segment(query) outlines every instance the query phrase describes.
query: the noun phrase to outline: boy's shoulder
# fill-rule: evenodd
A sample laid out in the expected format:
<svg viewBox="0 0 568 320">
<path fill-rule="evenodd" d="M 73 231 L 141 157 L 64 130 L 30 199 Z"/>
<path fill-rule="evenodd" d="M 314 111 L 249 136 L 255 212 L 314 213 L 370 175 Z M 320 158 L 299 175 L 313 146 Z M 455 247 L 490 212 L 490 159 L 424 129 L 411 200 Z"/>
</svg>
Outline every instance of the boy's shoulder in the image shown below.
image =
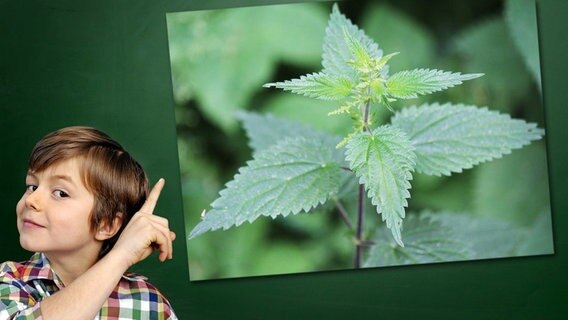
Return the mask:
<svg viewBox="0 0 568 320">
<path fill-rule="evenodd" d="M 142 275 L 130 272 L 126 272 L 121 278 L 118 284 L 102 307 L 105 310 L 105 314 L 114 314 L 123 316 L 125 315 L 134 319 L 143 312 L 149 312 L 156 315 L 160 319 L 177 319 L 169 301 L 158 288 L 148 281 L 148 278 Z"/>
<path fill-rule="evenodd" d="M 133 294 L 138 297 L 140 293 L 144 293 L 147 296 L 155 296 L 152 300 L 167 302 L 166 298 L 163 295 L 157 287 L 150 282 L 147 277 L 137 273 L 131 272 L 124 273 L 119 282 L 113 293 L 123 298 L 129 295 L 129 294 Z"/>
<path fill-rule="evenodd" d="M 18 262 L 14 261 L 5 261 L 0 264 L 0 278 L 4 280 L 11 279 L 27 282 L 27 281 L 39 278 L 51 279 L 53 276 L 51 269 L 46 266 L 44 258 L 41 253 L 35 253 L 30 259 Z"/>
</svg>

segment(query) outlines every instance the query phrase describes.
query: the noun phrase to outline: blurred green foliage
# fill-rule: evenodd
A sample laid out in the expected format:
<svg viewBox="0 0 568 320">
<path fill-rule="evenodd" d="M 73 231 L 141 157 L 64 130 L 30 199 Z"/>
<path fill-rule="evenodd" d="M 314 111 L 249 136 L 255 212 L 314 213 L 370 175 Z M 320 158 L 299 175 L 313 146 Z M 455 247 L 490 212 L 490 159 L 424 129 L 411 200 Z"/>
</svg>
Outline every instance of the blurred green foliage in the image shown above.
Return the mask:
<svg viewBox="0 0 568 320">
<path fill-rule="evenodd" d="M 218 195 L 223 186 L 252 155 L 234 111 L 245 109 L 298 121 L 330 133 L 342 135 L 350 131 L 351 120 L 326 115 L 338 105 L 261 87 L 263 83 L 288 79 L 320 69 L 323 35 L 332 3 L 296 4 L 168 14 L 168 24 L 184 207 L 187 234 L 200 221 L 200 214 Z M 339 2 L 342 12 L 374 39 L 385 53 L 400 52 L 390 65 L 391 71 L 424 67 L 465 72 L 483 72 L 485 76 L 452 89 L 423 98 L 394 104 L 395 109 L 428 101 L 450 102 L 471 104 L 505 112 L 545 128 L 541 99 L 534 1 L 467 0 L 456 2 L 439 0 L 424 2 L 409 0 L 390 1 L 366 0 Z M 424 212 L 434 222 L 455 230 L 460 225 L 473 227 L 462 235 L 475 253 L 473 258 L 481 258 L 552 253 L 551 227 L 545 140 L 540 140 L 503 158 L 450 177 L 434 177 L 415 174 L 407 212 Z M 321 207 L 316 212 L 275 219 L 265 218 L 225 231 L 210 232 L 187 242 L 191 280 L 331 270 L 351 268 L 354 243 L 338 212 L 330 207 Z M 382 226 L 373 209 L 368 207 L 365 229 L 367 237 Z M 353 219 L 356 209 L 356 185 L 341 190 L 354 200 L 342 204 Z M 378 116 L 386 120 L 391 113 L 385 112 Z"/>
</svg>

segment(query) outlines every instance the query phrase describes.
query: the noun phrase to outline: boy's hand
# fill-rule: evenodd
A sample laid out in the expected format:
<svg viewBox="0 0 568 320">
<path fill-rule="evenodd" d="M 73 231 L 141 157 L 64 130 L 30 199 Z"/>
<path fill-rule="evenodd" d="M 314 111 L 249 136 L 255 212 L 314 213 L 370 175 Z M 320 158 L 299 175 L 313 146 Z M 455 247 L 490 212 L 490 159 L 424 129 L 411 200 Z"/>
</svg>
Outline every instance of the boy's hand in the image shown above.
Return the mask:
<svg viewBox="0 0 568 320">
<path fill-rule="evenodd" d="M 162 189 L 165 183 L 164 179 L 160 179 L 150 192 L 146 201 L 141 208 L 131 219 L 123 231 L 112 251 L 118 251 L 123 258 L 127 261 L 127 268 L 138 262 L 143 260 L 151 254 L 153 250 L 159 250 L 159 260 L 162 262 L 173 257 L 173 253 L 172 242 L 177 235 L 168 228 L 168 220 L 153 213 L 155 207 Z"/>
</svg>

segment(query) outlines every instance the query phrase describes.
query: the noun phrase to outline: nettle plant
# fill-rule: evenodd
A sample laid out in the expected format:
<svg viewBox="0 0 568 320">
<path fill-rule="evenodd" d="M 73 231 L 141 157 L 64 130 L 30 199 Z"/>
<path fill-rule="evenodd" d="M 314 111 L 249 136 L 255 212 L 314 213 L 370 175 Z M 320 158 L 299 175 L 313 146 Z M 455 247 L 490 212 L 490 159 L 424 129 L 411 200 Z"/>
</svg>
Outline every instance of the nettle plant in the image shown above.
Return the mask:
<svg viewBox="0 0 568 320">
<path fill-rule="evenodd" d="M 340 107 L 329 113 L 330 116 L 343 115 L 353 119 L 353 131 L 345 137 L 338 137 L 318 131 L 307 126 L 271 116 L 241 112 L 239 116 L 247 132 L 253 152 L 253 159 L 246 163 L 220 193 L 220 197 L 211 204 L 211 210 L 203 212 L 201 220 L 191 232 L 190 239 L 209 231 L 239 226 L 246 221 L 252 222 L 261 216 L 285 217 L 303 212 L 309 212 L 328 203 L 335 206 L 353 235 L 355 249 L 354 268 L 362 267 L 363 248 L 380 246 L 397 250 L 402 255 L 423 257 L 412 259 L 416 262 L 468 259 L 466 243 L 453 240 L 436 222 L 426 215 L 405 218 L 413 172 L 436 176 L 459 173 L 480 163 L 498 158 L 541 138 L 545 133 L 535 125 L 485 108 L 460 104 L 441 103 L 425 104 L 395 110 L 391 103 L 400 99 L 411 99 L 450 88 L 481 76 L 482 74 L 462 74 L 430 69 L 417 69 L 389 74 L 388 62 L 398 53 L 383 54 L 378 45 L 339 11 L 334 4 L 325 35 L 322 60 L 323 70 L 291 80 L 263 85 L 322 100 L 341 101 Z M 369 199 L 393 237 L 385 237 L 384 232 L 370 240 L 364 237 L 364 217 L 367 198 Z M 348 193 L 339 191 L 356 181 L 357 210 L 355 227 L 350 221 L 349 214 L 341 204 Z M 380 250 L 369 253 L 365 266 L 382 265 L 387 258 Z M 380 107 L 391 111 L 390 124 L 375 123 L 373 116 Z M 412 245 L 404 249 L 406 235 L 410 240 Z"/>
</svg>

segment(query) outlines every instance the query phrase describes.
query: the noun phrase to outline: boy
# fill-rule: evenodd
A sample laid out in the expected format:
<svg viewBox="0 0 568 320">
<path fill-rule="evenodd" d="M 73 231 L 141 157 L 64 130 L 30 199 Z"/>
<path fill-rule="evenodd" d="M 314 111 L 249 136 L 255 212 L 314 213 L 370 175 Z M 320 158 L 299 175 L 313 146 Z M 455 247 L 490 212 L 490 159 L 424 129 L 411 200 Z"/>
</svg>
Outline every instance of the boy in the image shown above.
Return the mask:
<svg viewBox="0 0 568 320">
<path fill-rule="evenodd" d="M 148 193 L 148 180 L 143 168 L 119 144 L 104 133 L 90 127 L 68 127 L 48 134 L 35 145 L 29 160 L 25 191 L 16 208 L 21 247 L 35 253 L 30 260 L 18 263 L 6 262 L 0 265 L 0 319 L 74 319 L 177 319 L 167 299 L 143 277 L 124 272 L 131 266 L 149 256 L 153 250 L 159 250 L 160 262 L 172 258 L 172 242 L 176 235 L 169 230 L 167 220 L 152 213 L 165 182 L 161 178 Z"/>
</svg>

